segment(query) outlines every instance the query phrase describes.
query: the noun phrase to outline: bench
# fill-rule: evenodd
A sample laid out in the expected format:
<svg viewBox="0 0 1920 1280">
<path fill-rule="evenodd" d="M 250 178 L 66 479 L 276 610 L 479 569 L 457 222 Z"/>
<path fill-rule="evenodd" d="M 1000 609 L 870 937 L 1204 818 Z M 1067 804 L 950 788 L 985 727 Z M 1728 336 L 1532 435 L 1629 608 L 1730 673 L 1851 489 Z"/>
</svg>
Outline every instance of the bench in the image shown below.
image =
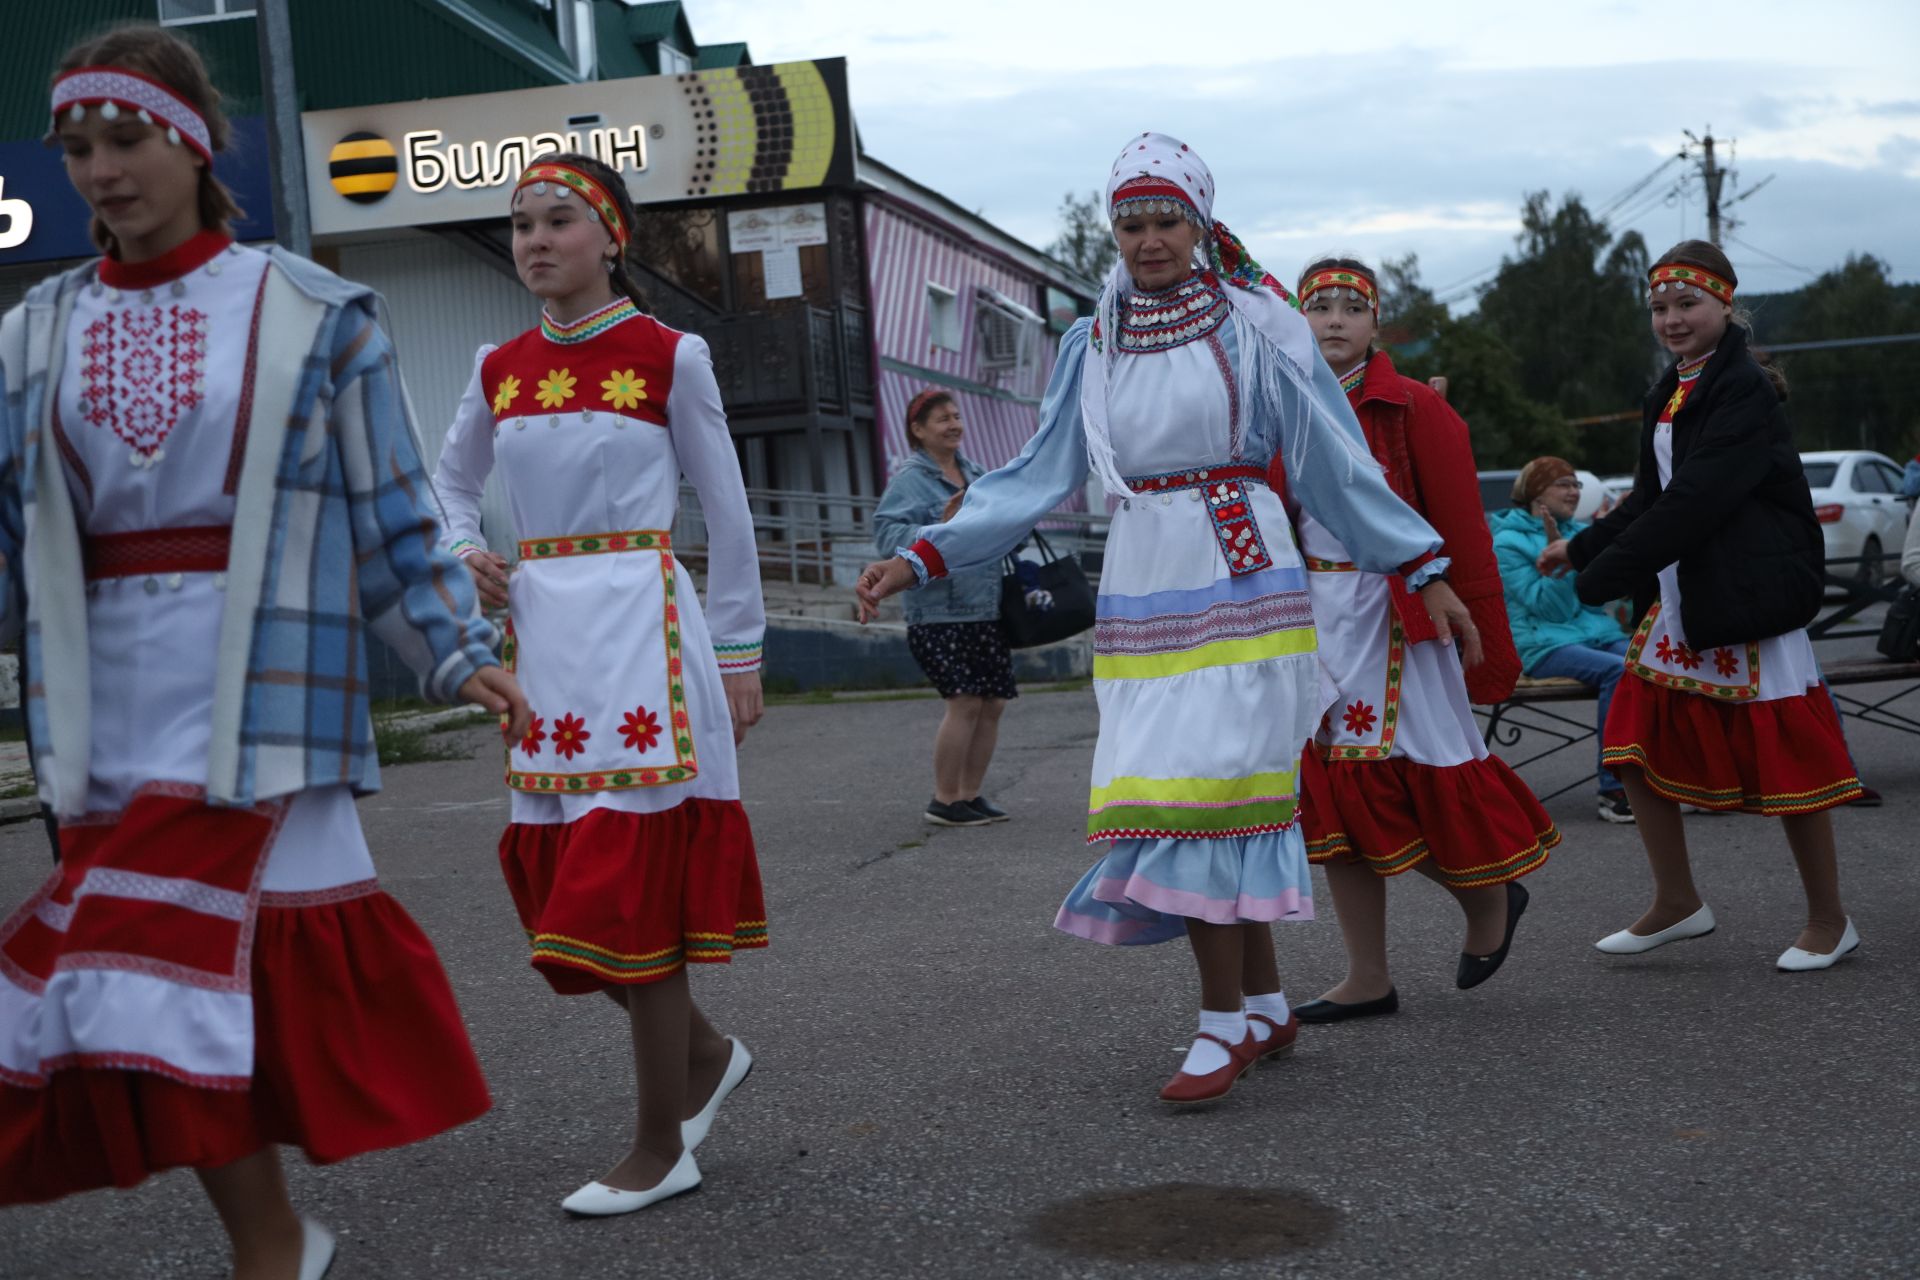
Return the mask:
<svg viewBox="0 0 1920 1280">
<path fill-rule="evenodd" d="M 1528 734 L 1538 734 L 1547 744 L 1520 759 L 1507 761 L 1516 771 L 1596 736 L 1592 713 L 1578 719 L 1551 708 L 1556 704 L 1595 701 L 1594 689 L 1570 678 L 1535 679 L 1522 676 L 1509 700 L 1492 706 L 1474 706 L 1475 714 L 1485 719 L 1484 739 L 1489 747 L 1519 748 Z M 1821 667 L 1837 709 L 1842 715 L 1920 737 L 1920 710 L 1910 713 L 1892 705 L 1920 690 L 1920 661 L 1891 661 L 1877 656 L 1822 662 Z M 1890 602 L 1900 589 L 1899 579 L 1863 582 L 1857 575 L 1835 573 L 1835 567 L 1859 564 L 1859 557 L 1827 561 L 1827 584 L 1841 593 L 1840 599 L 1806 627 L 1810 638 L 1816 642 L 1878 637 L 1878 627 L 1845 626 L 1875 603 Z M 1871 701 L 1841 690 L 1856 686 L 1898 683 L 1898 687 Z M 1589 774 L 1539 798 L 1545 801 L 1590 782 Z"/>
<path fill-rule="evenodd" d="M 1529 732 L 1540 735 L 1551 743 L 1509 764 L 1517 772 L 1535 762 L 1596 737 L 1595 715 L 1590 712 L 1579 720 L 1549 708 L 1552 704 L 1596 701 L 1595 688 L 1569 677 L 1536 678 L 1521 676 L 1509 700 L 1489 706 L 1475 705 L 1473 711 L 1486 719 L 1484 738 L 1487 746 L 1518 747 Z M 1590 774 L 1538 798 L 1545 802 L 1591 781 Z"/>
</svg>

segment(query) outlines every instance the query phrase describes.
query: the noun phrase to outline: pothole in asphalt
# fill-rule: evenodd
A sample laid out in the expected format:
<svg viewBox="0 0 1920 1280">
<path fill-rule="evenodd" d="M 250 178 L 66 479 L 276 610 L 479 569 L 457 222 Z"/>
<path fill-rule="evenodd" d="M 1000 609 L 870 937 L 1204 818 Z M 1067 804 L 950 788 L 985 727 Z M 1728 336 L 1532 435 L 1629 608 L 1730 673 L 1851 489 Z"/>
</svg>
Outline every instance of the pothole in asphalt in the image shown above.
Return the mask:
<svg viewBox="0 0 1920 1280">
<path fill-rule="evenodd" d="M 1078 1256 L 1124 1261 L 1224 1262 L 1245 1261 L 1322 1247 L 1333 1240 L 1339 1230 L 1340 1211 L 1303 1192 L 1280 1188 L 1171 1183 L 1148 1187 L 1096 1192 L 1047 1205 L 1030 1220 L 1025 1235 L 1031 1242 Z"/>
</svg>

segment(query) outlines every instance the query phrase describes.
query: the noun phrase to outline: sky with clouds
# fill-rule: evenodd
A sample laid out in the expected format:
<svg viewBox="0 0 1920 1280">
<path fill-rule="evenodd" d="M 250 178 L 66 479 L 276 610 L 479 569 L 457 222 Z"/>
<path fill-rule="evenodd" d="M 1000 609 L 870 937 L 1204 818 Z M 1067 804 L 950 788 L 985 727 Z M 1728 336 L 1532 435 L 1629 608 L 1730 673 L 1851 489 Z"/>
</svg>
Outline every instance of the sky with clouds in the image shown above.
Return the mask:
<svg viewBox="0 0 1920 1280">
<path fill-rule="evenodd" d="M 1371 259 L 1417 251 L 1428 285 L 1463 290 L 1512 250 L 1522 195 L 1543 188 L 1604 207 L 1710 126 L 1735 172 L 1731 253 L 1748 291 L 1793 289 L 1853 253 L 1870 252 L 1890 263 L 1897 280 L 1920 280 L 1920 4 L 1856 0 L 1617 0 L 1611 3 L 1487 0 L 1305 4 L 1290 0 L 1074 0 L 785 0 L 686 0 L 696 39 L 748 41 L 756 61 L 846 56 L 856 121 L 867 151 L 1036 245 L 1054 238 L 1062 193 L 1098 187 L 1127 136 L 1149 128 L 1181 136 L 1209 161 L 1220 193 L 1215 209 L 1283 279 L 1322 251 L 1353 251 Z M 1705 206 L 1698 179 L 1676 190 L 1678 163 L 1617 210 L 1615 226 L 1640 230 L 1654 254 L 1681 237 L 1705 234 Z"/>
</svg>

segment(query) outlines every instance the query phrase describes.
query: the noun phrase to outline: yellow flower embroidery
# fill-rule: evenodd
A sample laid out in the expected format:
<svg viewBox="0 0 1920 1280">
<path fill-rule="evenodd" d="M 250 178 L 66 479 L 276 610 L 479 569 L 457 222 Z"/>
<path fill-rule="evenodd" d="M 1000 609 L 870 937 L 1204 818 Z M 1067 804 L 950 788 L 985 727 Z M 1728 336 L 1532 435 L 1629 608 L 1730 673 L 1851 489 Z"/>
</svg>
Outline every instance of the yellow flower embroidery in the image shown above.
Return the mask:
<svg viewBox="0 0 1920 1280">
<path fill-rule="evenodd" d="M 540 380 L 536 397 L 542 406 L 556 410 L 575 395 L 574 389 L 577 379 L 566 368 L 550 371 L 547 378 Z"/>
<path fill-rule="evenodd" d="M 517 396 L 522 382 L 515 376 L 509 375 L 498 385 L 492 404 L 493 412 L 497 415 L 505 411 Z"/>
<path fill-rule="evenodd" d="M 600 384 L 604 390 L 603 400 L 619 410 L 632 409 L 648 398 L 646 390 L 646 379 L 637 377 L 633 369 L 622 372 L 615 372 Z"/>
</svg>

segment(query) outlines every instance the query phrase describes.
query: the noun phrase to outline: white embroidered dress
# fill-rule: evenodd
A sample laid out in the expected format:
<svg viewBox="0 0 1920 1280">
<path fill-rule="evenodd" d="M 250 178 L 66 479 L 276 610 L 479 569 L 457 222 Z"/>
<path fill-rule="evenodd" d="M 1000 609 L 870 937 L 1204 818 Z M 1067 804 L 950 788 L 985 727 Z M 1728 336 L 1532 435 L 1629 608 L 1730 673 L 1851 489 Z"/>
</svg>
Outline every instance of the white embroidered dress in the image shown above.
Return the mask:
<svg viewBox="0 0 1920 1280">
<path fill-rule="evenodd" d="M 1145 945 L 1184 935 L 1188 917 L 1216 923 L 1312 918 L 1311 887 L 1296 812 L 1300 755 L 1327 705 L 1302 565 L 1283 501 L 1260 478 L 1282 449 L 1301 466 L 1289 466 L 1288 483 L 1310 508 L 1339 529 L 1367 566 L 1384 572 L 1418 559 L 1438 546 L 1431 528 L 1387 489 L 1333 374 L 1318 357 L 1297 372 L 1318 408 L 1274 405 L 1246 373 L 1242 353 L 1253 332 L 1234 318 L 1219 281 L 1200 275 L 1168 292 L 1134 295 L 1108 375 L 1107 403 L 1113 461 L 1132 493 L 1113 514 L 1100 586 L 1094 680 L 1101 715 L 1089 806 L 1088 840 L 1114 843 L 1061 905 L 1056 927 L 1099 942 Z M 995 560 L 1089 475 L 1081 387 L 1099 353 L 1089 353 L 1090 321 L 1080 321 L 1064 336 L 1038 433 L 1019 458 L 977 482 L 954 520 L 922 530 L 920 548 L 952 572 Z"/>
</svg>

